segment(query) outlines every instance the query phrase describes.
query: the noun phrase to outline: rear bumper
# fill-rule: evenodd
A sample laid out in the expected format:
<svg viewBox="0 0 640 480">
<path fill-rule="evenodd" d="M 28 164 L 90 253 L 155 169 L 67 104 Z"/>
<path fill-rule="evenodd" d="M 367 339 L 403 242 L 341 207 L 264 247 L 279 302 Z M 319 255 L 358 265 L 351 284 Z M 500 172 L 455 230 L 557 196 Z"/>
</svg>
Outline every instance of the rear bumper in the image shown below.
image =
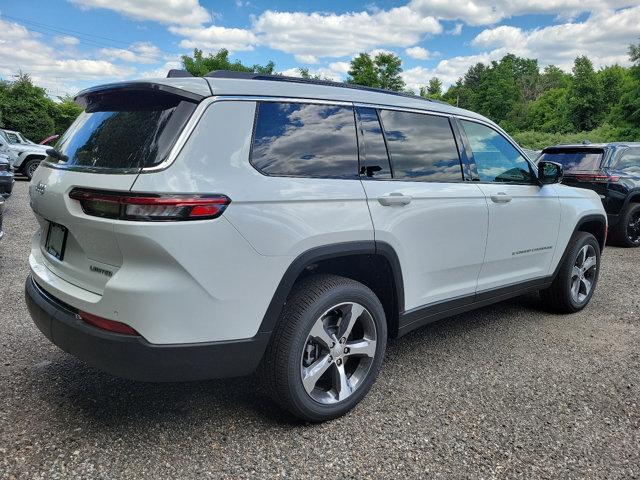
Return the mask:
<svg viewBox="0 0 640 480">
<path fill-rule="evenodd" d="M 142 338 L 108 332 L 92 326 L 79 319 L 73 308 L 64 304 L 44 291 L 29 274 L 25 286 L 25 297 L 28 308 L 36 326 L 54 344 L 92 366 L 114 375 L 135 380 L 158 382 L 185 381 L 248 375 L 256 369 L 266 348 L 271 333 L 259 333 L 253 338 L 240 340 L 176 345 L 163 345 L 151 344 Z"/>
</svg>

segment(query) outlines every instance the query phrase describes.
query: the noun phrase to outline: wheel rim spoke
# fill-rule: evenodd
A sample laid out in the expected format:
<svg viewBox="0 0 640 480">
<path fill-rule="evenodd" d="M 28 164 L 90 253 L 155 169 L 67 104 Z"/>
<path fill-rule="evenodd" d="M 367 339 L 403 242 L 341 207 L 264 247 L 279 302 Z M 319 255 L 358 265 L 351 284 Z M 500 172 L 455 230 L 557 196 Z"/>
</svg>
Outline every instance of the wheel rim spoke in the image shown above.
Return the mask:
<svg viewBox="0 0 640 480">
<path fill-rule="evenodd" d="M 594 267 L 596 266 L 597 260 L 595 256 L 589 256 L 587 258 L 582 266 L 582 268 L 585 273 Z"/>
<path fill-rule="evenodd" d="M 579 278 L 577 278 L 573 281 L 571 291 L 572 296 L 575 301 L 578 301 L 579 291 L 580 287 L 580 283 L 581 283 Z"/>
<path fill-rule="evenodd" d="M 346 346 L 348 349 L 348 356 L 366 356 L 372 358 L 375 356 L 376 346 L 376 340 L 363 339 L 362 340 L 347 342 Z"/>
<path fill-rule="evenodd" d="M 574 266 L 572 270 L 572 279 L 576 279 L 575 278 L 580 276 L 580 272 L 581 272 L 579 267 L 575 266 Z"/>
<path fill-rule="evenodd" d="M 330 355 L 326 354 L 311 365 L 303 369 L 303 384 L 307 393 L 311 393 L 314 389 L 318 381 L 326 371 L 332 364 L 332 361 Z"/>
<path fill-rule="evenodd" d="M 587 296 L 590 292 L 592 284 L 588 279 L 584 278 L 581 281 L 582 284 L 584 288 L 584 295 Z"/>
<path fill-rule="evenodd" d="M 309 336 L 322 343 L 326 348 L 330 348 L 334 342 L 334 341 L 330 335 L 327 331 L 324 325 L 323 319 L 321 318 L 315 323 L 310 332 Z"/>
<path fill-rule="evenodd" d="M 365 311 L 364 307 L 358 304 L 351 304 L 351 308 L 345 314 L 342 319 L 340 326 L 340 338 L 348 338 L 356 322 Z"/>
<path fill-rule="evenodd" d="M 351 395 L 353 391 L 352 385 L 346 373 L 344 362 L 340 365 L 335 365 L 335 368 L 333 369 L 334 383 L 334 388 L 336 392 L 336 400 L 341 401 L 345 399 Z"/>
<path fill-rule="evenodd" d="M 581 256 L 580 265 L 581 266 L 583 266 L 587 258 L 588 246 L 589 245 L 585 245 L 581 250 L 579 257 L 580 258 Z"/>
</svg>

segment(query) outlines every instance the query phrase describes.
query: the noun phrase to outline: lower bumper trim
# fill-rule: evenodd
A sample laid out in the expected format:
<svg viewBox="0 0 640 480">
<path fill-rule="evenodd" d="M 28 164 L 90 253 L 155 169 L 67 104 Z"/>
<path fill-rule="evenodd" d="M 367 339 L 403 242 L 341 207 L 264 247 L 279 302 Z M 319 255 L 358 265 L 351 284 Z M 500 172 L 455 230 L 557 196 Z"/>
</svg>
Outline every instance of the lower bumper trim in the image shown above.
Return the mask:
<svg viewBox="0 0 640 480">
<path fill-rule="evenodd" d="M 29 274 L 25 286 L 25 299 L 32 318 L 39 329 L 52 343 L 90 365 L 113 375 L 135 380 L 154 382 L 176 382 L 240 376 L 251 374 L 259 365 L 270 338 L 270 332 L 259 333 L 252 338 L 239 340 L 203 343 L 162 345 L 152 344 L 140 337 L 111 333 L 92 326 L 79 319 L 71 307 L 62 303 L 43 290 Z"/>
</svg>

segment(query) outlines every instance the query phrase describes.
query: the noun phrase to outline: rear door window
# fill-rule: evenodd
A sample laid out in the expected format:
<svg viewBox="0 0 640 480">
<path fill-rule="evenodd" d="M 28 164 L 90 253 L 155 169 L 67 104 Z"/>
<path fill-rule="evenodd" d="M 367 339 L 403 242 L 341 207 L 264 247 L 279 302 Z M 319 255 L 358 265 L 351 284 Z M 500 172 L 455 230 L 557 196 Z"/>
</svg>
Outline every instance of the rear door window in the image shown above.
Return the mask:
<svg viewBox="0 0 640 480">
<path fill-rule="evenodd" d="M 452 129 L 447 117 L 416 113 L 387 110 L 380 110 L 379 114 L 384 130 L 392 166 L 394 179 L 430 182 L 459 182 L 463 181 L 461 163 Z"/>
<path fill-rule="evenodd" d="M 352 107 L 334 105 L 272 102 L 258 102 L 254 135 L 251 153 L 251 164 L 264 174 L 278 176 L 354 179 L 358 177 L 358 153 L 354 113 Z"/>
<path fill-rule="evenodd" d="M 578 172 L 592 172 L 600 169 L 603 152 L 601 150 L 587 149 L 553 149 L 542 154 L 540 160 L 556 162 L 563 166 L 565 173 Z"/>
<path fill-rule="evenodd" d="M 640 149 L 630 149 L 625 151 L 616 165 L 616 170 L 622 171 L 630 175 L 636 176 L 640 176 Z"/>
<path fill-rule="evenodd" d="M 113 171 L 129 171 L 154 166 L 165 160 L 178 137 L 198 104 L 174 95 L 156 92 L 137 91 L 117 92 L 105 92 L 88 100 L 84 113 L 80 115 L 54 147 L 60 154 L 48 157 L 47 161 L 63 165 Z"/>
<path fill-rule="evenodd" d="M 461 119 L 461 124 L 467 136 L 478 173 L 481 182 L 498 183 L 529 184 L 534 183 L 535 178 L 529 163 L 509 141 L 497 131 L 482 124 Z"/>
</svg>

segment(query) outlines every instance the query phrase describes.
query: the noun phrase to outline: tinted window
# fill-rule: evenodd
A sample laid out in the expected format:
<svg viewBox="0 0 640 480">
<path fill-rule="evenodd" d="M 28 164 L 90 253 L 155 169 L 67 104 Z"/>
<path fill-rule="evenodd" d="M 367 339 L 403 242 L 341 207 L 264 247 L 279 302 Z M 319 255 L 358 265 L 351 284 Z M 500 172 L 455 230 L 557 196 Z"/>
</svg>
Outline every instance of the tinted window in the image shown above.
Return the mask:
<svg viewBox="0 0 640 480">
<path fill-rule="evenodd" d="M 334 178 L 358 178 L 358 153 L 353 109 L 349 107 L 295 103 L 259 102 L 251 158 L 251 162 L 258 170 L 270 175 Z"/>
<path fill-rule="evenodd" d="M 616 165 L 616 169 L 635 176 L 640 176 L 640 149 L 632 149 L 626 151 L 620 159 Z"/>
<path fill-rule="evenodd" d="M 565 172 L 578 171 L 589 171 L 598 170 L 600 166 L 602 155 L 602 151 L 586 150 L 554 150 L 541 154 L 540 160 L 549 161 L 560 163 L 563 167 Z"/>
<path fill-rule="evenodd" d="M 376 109 L 358 107 L 356 110 L 361 123 L 363 140 L 361 143 L 361 174 L 368 177 L 383 178 L 391 178 L 391 173 L 386 145 Z"/>
<path fill-rule="evenodd" d="M 462 171 L 458 151 L 449 121 L 446 117 L 386 110 L 380 110 L 380 116 L 384 129 L 392 165 L 394 178 L 409 180 L 413 180 L 437 182 L 455 182 L 462 181 Z"/>
<path fill-rule="evenodd" d="M 461 121 L 470 145 L 481 182 L 514 183 L 533 183 L 534 177 L 528 162 L 513 146 L 506 138 L 496 131 L 484 125 L 467 121 Z"/>
<path fill-rule="evenodd" d="M 165 159 L 196 107 L 195 103 L 185 101 L 173 95 L 143 92 L 108 92 L 88 101 L 85 112 L 80 115 L 54 147 L 62 154 L 60 158 L 48 157 L 48 161 L 68 165 L 83 166 L 104 169 L 136 169 L 156 165 Z"/>
</svg>

